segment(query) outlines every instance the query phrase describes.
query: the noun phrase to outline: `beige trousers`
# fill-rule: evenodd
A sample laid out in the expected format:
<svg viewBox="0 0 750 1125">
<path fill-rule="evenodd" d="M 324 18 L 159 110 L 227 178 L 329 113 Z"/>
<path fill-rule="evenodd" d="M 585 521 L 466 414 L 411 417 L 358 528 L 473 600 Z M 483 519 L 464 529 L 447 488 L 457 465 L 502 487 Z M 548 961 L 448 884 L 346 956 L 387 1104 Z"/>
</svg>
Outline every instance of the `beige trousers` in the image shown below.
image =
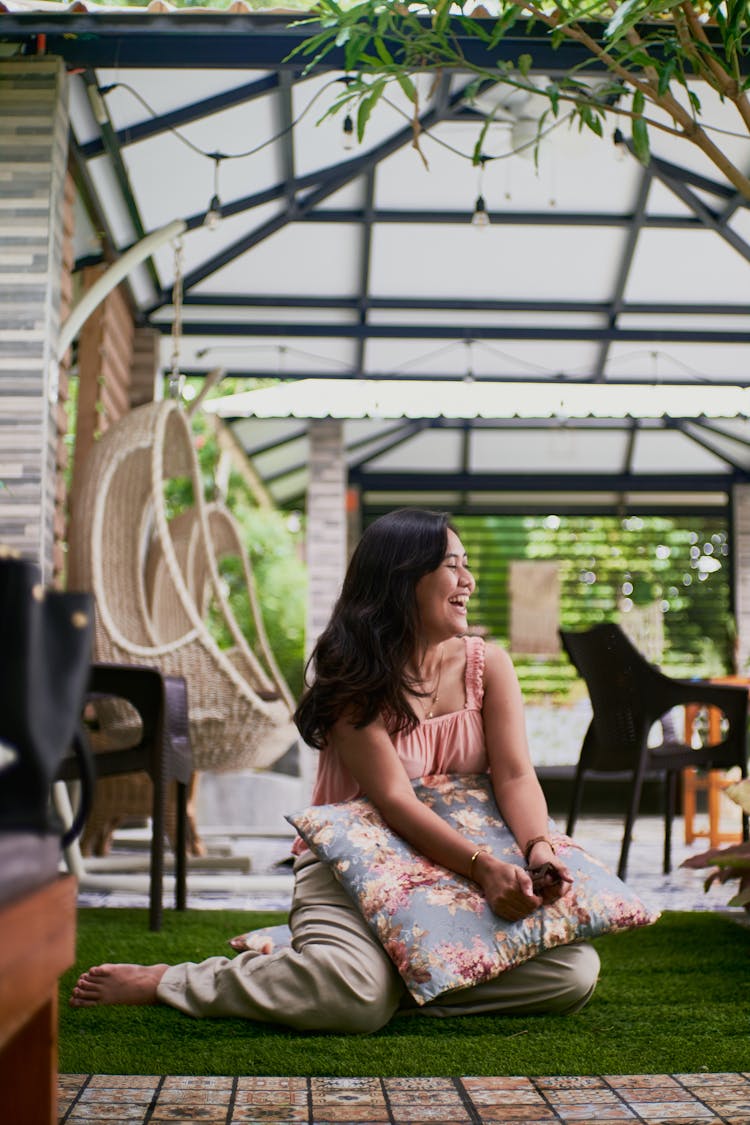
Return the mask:
<svg viewBox="0 0 750 1125">
<path fill-rule="evenodd" d="M 381 1028 L 399 1010 L 422 1015 L 443 1016 L 495 1012 L 508 1014 L 573 1013 L 585 1004 L 596 986 L 599 958 L 591 945 L 583 944 L 554 948 L 484 984 L 444 994 L 424 1006 L 418 1006 L 405 988 L 395 968 L 328 867 L 306 852 L 295 864 L 295 888 L 290 919 L 293 946 L 270 954 L 242 953 L 232 958 L 212 957 L 200 963 L 184 963 L 169 968 L 160 982 L 157 999 L 195 1017 L 239 1017 L 287 1025 L 297 1029 L 366 1034 Z"/>
</svg>

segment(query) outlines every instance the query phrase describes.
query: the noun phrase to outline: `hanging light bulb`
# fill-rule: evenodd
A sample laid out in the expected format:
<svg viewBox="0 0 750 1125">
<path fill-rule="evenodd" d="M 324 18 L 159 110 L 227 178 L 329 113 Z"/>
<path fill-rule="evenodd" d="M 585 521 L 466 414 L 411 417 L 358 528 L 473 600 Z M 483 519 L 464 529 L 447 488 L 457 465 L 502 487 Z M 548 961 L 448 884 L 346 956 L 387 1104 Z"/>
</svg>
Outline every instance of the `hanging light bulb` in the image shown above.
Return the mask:
<svg viewBox="0 0 750 1125">
<path fill-rule="evenodd" d="M 464 341 L 466 347 L 467 357 L 467 368 L 462 380 L 464 384 L 470 385 L 475 382 L 473 359 L 473 340 L 469 339 Z"/>
<path fill-rule="evenodd" d="M 472 226 L 478 229 L 484 229 L 490 225 L 490 218 L 486 208 L 484 196 L 481 193 L 476 200 L 474 211 L 471 220 Z"/>
<path fill-rule="evenodd" d="M 218 195 L 213 195 L 204 219 L 204 226 L 211 231 L 215 230 L 218 226 L 221 220 L 221 203 Z"/>
<path fill-rule="evenodd" d="M 354 125 L 351 115 L 347 113 L 343 122 L 343 136 L 342 145 L 345 151 L 349 151 L 353 150 L 355 144 Z"/>
<path fill-rule="evenodd" d="M 628 157 L 629 153 L 627 143 L 624 136 L 620 130 L 616 129 L 613 135 L 613 141 L 615 149 L 615 158 L 619 161 L 623 161 Z"/>
<path fill-rule="evenodd" d="M 214 194 L 211 200 L 207 211 L 204 218 L 204 226 L 211 231 L 215 230 L 218 226 L 221 220 L 221 203 L 218 195 Z"/>
<path fill-rule="evenodd" d="M 478 229 L 484 229 L 490 225 L 490 218 L 487 210 L 483 192 L 483 180 L 485 164 L 487 157 L 481 155 L 478 159 L 479 167 L 478 188 L 478 192 L 471 220 L 472 226 Z"/>
<path fill-rule="evenodd" d="M 222 213 L 221 202 L 219 192 L 219 173 L 222 156 L 219 154 L 214 154 L 214 174 L 213 193 L 207 210 L 205 214 L 203 224 L 207 229 L 212 231 L 216 229 L 221 221 Z"/>
</svg>

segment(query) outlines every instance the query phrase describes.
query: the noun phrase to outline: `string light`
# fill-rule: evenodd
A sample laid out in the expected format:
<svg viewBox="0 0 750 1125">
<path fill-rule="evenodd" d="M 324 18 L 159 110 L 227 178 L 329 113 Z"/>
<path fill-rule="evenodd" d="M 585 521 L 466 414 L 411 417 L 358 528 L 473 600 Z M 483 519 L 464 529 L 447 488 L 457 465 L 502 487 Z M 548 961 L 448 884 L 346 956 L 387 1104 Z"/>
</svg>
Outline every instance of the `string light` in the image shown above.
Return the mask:
<svg viewBox="0 0 750 1125">
<path fill-rule="evenodd" d="M 214 161 L 214 171 L 213 194 L 210 201 L 209 206 L 204 218 L 204 225 L 207 229 L 212 231 L 217 228 L 221 220 L 221 202 L 219 192 L 219 174 L 222 157 L 220 154 L 211 154 Z"/>
<path fill-rule="evenodd" d="M 348 112 L 343 121 L 343 135 L 342 146 L 345 151 L 351 151 L 354 147 L 355 140 L 354 133 L 354 124 L 351 116 Z"/>
<path fill-rule="evenodd" d="M 490 224 L 490 218 L 487 210 L 483 192 L 483 180 L 485 164 L 487 158 L 481 154 L 478 159 L 479 165 L 479 174 L 478 193 L 471 221 L 472 226 L 478 229 L 486 229 Z"/>
<path fill-rule="evenodd" d="M 473 358 L 473 340 L 467 339 L 465 342 L 467 361 L 467 368 L 462 380 L 464 384 L 473 384 L 475 380 Z"/>
<path fill-rule="evenodd" d="M 484 197 L 480 193 L 476 200 L 475 207 L 471 221 L 472 226 L 478 229 L 484 229 L 490 225 L 490 218 L 486 208 Z"/>
</svg>

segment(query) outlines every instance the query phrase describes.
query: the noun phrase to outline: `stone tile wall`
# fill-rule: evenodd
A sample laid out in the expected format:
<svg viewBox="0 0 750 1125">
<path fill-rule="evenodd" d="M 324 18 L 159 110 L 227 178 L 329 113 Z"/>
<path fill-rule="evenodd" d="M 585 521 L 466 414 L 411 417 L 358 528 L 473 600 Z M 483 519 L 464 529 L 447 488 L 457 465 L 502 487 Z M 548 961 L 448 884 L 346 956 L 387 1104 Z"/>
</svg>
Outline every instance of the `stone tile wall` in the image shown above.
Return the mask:
<svg viewBox="0 0 750 1125">
<path fill-rule="evenodd" d="M 56 480 L 58 369 L 55 353 L 60 321 L 64 193 L 67 159 L 68 118 L 66 73 L 60 59 L 44 57 L 0 62 L 0 483 L 0 541 L 39 561 L 47 580 L 52 574 Z"/>
</svg>

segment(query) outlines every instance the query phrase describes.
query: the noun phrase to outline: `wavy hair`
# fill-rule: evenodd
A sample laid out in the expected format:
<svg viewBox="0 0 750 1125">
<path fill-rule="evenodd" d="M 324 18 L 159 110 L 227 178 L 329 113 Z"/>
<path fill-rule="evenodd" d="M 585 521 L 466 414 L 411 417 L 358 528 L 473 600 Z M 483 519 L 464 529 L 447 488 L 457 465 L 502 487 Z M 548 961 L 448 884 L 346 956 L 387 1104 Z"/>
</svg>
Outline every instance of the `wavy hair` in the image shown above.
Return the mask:
<svg viewBox="0 0 750 1125">
<path fill-rule="evenodd" d="M 391 731 L 412 730 L 419 722 L 406 694 L 418 685 L 406 670 L 418 643 L 419 625 L 415 588 L 420 578 L 437 569 L 445 556 L 450 525 L 447 514 L 406 507 L 380 517 L 365 530 L 350 560 L 342 589 L 327 627 L 320 636 L 307 665 L 307 672 L 314 668 L 313 680 L 303 695 L 293 718 L 305 743 L 321 749 L 332 726 L 345 714 L 359 730 L 381 714 L 385 715 Z"/>
</svg>

